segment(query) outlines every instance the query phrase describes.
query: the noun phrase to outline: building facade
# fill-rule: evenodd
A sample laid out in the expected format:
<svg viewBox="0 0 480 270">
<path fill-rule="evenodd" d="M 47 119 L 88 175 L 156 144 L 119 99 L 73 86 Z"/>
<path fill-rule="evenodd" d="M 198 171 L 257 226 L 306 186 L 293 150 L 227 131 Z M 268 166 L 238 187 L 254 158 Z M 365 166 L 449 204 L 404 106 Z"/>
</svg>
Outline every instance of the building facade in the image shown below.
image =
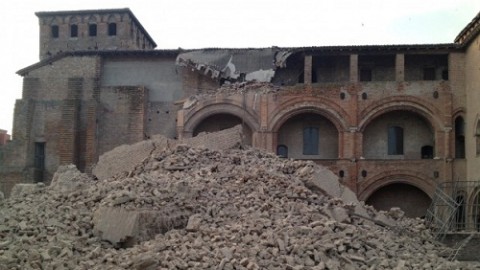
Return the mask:
<svg viewBox="0 0 480 270">
<path fill-rule="evenodd" d="M 480 16 L 475 17 L 460 33 L 454 42 L 449 44 L 310 47 L 292 48 L 168 50 L 154 50 L 156 44 L 129 9 L 47 12 L 37 12 L 40 24 L 40 61 L 19 71 L 24 80 L 22 98 L 16 101 L 12 142 L 0 148 L 0 189 L 7 194 L 16 182 L 48 181 L 59 165 L 73 163 L 81 170 L 89 173 L 101 154 L 119 145 L 147 139 L 158 133 L 171 138 L 183 138 L 242 124 L 245 132 L 245 143 L 289 158 L 310 160 L 328 167 L 363 200 L 379 209 L 400 206 L 409 216 L 423 216 L 433 196 L 436 186 L 444 182 L 461 181 L 480 181 L 480 93 Z M 478 191 L 474 186 L 461 192 L 464 200 L 479 201 Z"/>
</svg>

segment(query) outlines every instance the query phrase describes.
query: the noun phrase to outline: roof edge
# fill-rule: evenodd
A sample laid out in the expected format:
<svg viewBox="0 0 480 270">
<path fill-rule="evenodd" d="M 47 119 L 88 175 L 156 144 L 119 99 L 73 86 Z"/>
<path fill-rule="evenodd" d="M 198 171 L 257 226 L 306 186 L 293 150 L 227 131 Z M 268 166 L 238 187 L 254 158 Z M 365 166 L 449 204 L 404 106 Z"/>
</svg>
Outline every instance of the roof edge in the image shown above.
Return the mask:
<svg viewBox="0 0 480 270">
<path fill-rule="evenodd" d="M 171 50 L 124 50 L 120 51 L 114 50 L 92 51 L 69 51 L 63 52 L 42 60 L 36 63 L 19 70 L 15 73 L 21 76 L 25 76 L 31 71 L 57 61 L 63 58 L 71 56 L 111 56 L 122 55 L 126 56 L 130 55 L 169 56 L 175 57 L 184 50 L 176 49 Z"/>
<path fill-rule="evenodd" d="M 456 37 L 454 41 L 454 42 L 463 46 L 466 46 L 480 31 L 480 11 L 460 32 Z"/>
</svg>

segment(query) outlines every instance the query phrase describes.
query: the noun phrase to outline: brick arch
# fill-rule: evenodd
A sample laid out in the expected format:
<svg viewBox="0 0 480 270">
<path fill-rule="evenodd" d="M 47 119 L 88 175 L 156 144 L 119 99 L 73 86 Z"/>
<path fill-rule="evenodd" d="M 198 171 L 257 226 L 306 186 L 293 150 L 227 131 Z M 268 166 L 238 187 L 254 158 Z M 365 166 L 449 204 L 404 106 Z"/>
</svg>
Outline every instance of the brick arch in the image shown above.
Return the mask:
<svg viewBox="0 0 480 270">
<path fill-rule="evenodd" d="M 358 191 L 358 196 L 359 200 L 365 201 L 376 191 L 383 187 L 387 186 L 391 184 L 406 184 L 411 185 L 420 189 L 432 199 L 435 189 L 435 182 L 431 178 L 424 174 L 412 171 L 404 170 L 394 170 L 392 171 L 384 172 L 376 175 L 365 182 L 360 184 Z"/>
<path fill-rule="evenodd" d="M 464 120 L 465 118 L 465 108 L 462 107 L 460 108 L 455 109 L 452 113 L 452 119 L 454 123 L 454 121 L 458 116 L 461 116 Z M 453 127 L 453 123 L 452 124 Z"/>
<path fill-rule="evenodd" d="M 433 105 L 425 101 L 419 101 L 418 98 L 412 97 L 390 97 L 375 102 L 360 112 L 360 121 L 358 127 L 359 130 L 363 132 L 370 122 L 377 118 L 379 116 L 388 112 L 395 111 L 410 111 L 418 114 L 426 119 L 430 124 L 434 131 L 437 130 L 442 130 L 445 126 L 439 118 L 443 113 Z"/>
<path fill-rule="evenodd" d="M 195 109 L 186 115 L 184 121 L 184 125 L 183 132 L 193 132 L 196 127 L 204 120 L 209 117 L 218 114 L 228 114 L 233 115 L 243 120 L 249 127 L 253 132 L 258 131 L 260 126 L 257 118 L 255 113 L 251 112 L 247 109 L 233 102 L 230 103 L 226 102 L 220 103 L 209 103 L 197 105 Z"/>
<path fill-rule="evenodd" d="M 339 132 L 348 130 L 348 126 L 347 120 L 349 117 L 345 110 L 336 104 L 325 99 L 317 97 L 313 98 L 305 98 L 300 97 L 298 98 L 291 99 L 281 105 L 274 111 L 273 111 L 269 120 L 268 130 L 275 132 L 277 132 L 284 123 L 293 116 L 303 113 L 316 113 L 326 118 L 333 123 L 337 130 Z"/>
</svg>

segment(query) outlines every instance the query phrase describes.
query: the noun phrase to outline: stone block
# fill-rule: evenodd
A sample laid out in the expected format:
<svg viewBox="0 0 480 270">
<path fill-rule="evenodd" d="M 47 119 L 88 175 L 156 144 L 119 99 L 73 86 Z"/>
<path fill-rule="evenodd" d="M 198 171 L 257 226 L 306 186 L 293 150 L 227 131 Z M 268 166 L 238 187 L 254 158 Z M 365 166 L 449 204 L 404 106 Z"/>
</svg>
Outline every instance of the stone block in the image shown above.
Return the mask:
<svg viewBox="0 0 480 270">
<path fill-rule="evenodd" d="M 130 247 L 138 243 L 148 240 L 153 239 L 155 235 L 166 232 L 175 228 L 184 228 L 188 220 L 188 214 L 179 210 L 176 215 L 167 214 L 172 212 L 136 209 L 132 210 L 127 210 L 121 207 L 101 207 L 95 211 L 93 219 L 94 227 L 94 233 L 102 239 L 109 242 L 116 247 Z"/>
</svg>

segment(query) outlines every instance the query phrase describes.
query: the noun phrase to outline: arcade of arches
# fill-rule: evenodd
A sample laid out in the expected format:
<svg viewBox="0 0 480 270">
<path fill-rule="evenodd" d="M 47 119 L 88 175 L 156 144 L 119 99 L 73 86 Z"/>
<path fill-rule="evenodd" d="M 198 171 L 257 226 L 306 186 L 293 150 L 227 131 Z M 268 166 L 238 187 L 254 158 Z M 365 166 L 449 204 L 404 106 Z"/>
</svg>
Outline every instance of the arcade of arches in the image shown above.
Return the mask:
<svg viewBox="0 0 480 270">
<path fill-rule="evenodd" d="M 303 110 L 297 107 L 298 113 L 290 112 L 287 118 L 277 117 L 283 121 L 276 124 L 278 130 L 258 130 L 250 125 L 236 113 L 229 113 L 226 109 L 222 113 L 210 114 L 194 126 L 192 135 L 195 136 L 200 133 L 222 130 L 240 124 L 244 127 L 246 144 L 275 151 L 279 156 L 297 159 L 310 159 L 317 163 L 328 167 L 338 175 L 340 180 L 358 194 L 370 186 L 380 174 L 387 174 L 381 179 L 399 179 L 395 171 L 400 170 L 407 171 L 411 175 L 415 175 L 429 186 L 434 187 L 439 180 L 445 177 L 443 173 L 445 164 L 443 160 L 436 158 L 439 141 L 445 139 L 425 116 L 412 110 L 395 109 L 386 111 L 377 115 L 368 121 L 360 131 L 345 130 L 342 124 L 331 122 L 336 117 L 326 117 L 321 110 Z M 400 180 L 396 181 L 389 181 L 389 184 L 371 191 L 370 195 L 363 199 L 377 209 L 386 210 L 392 207 L 399 207 L 406 212 L 406 216 L 417 217 L 424 216 L 433 194 L 419 187 L 426 184 L 411 182 L 406 184 Z M 461 127 L 455 127 L 451 138 L 458 153 L 462 152 L 461 135 Z M 458 120 L 455 125 L 460 125 Z"/>
</svg>

